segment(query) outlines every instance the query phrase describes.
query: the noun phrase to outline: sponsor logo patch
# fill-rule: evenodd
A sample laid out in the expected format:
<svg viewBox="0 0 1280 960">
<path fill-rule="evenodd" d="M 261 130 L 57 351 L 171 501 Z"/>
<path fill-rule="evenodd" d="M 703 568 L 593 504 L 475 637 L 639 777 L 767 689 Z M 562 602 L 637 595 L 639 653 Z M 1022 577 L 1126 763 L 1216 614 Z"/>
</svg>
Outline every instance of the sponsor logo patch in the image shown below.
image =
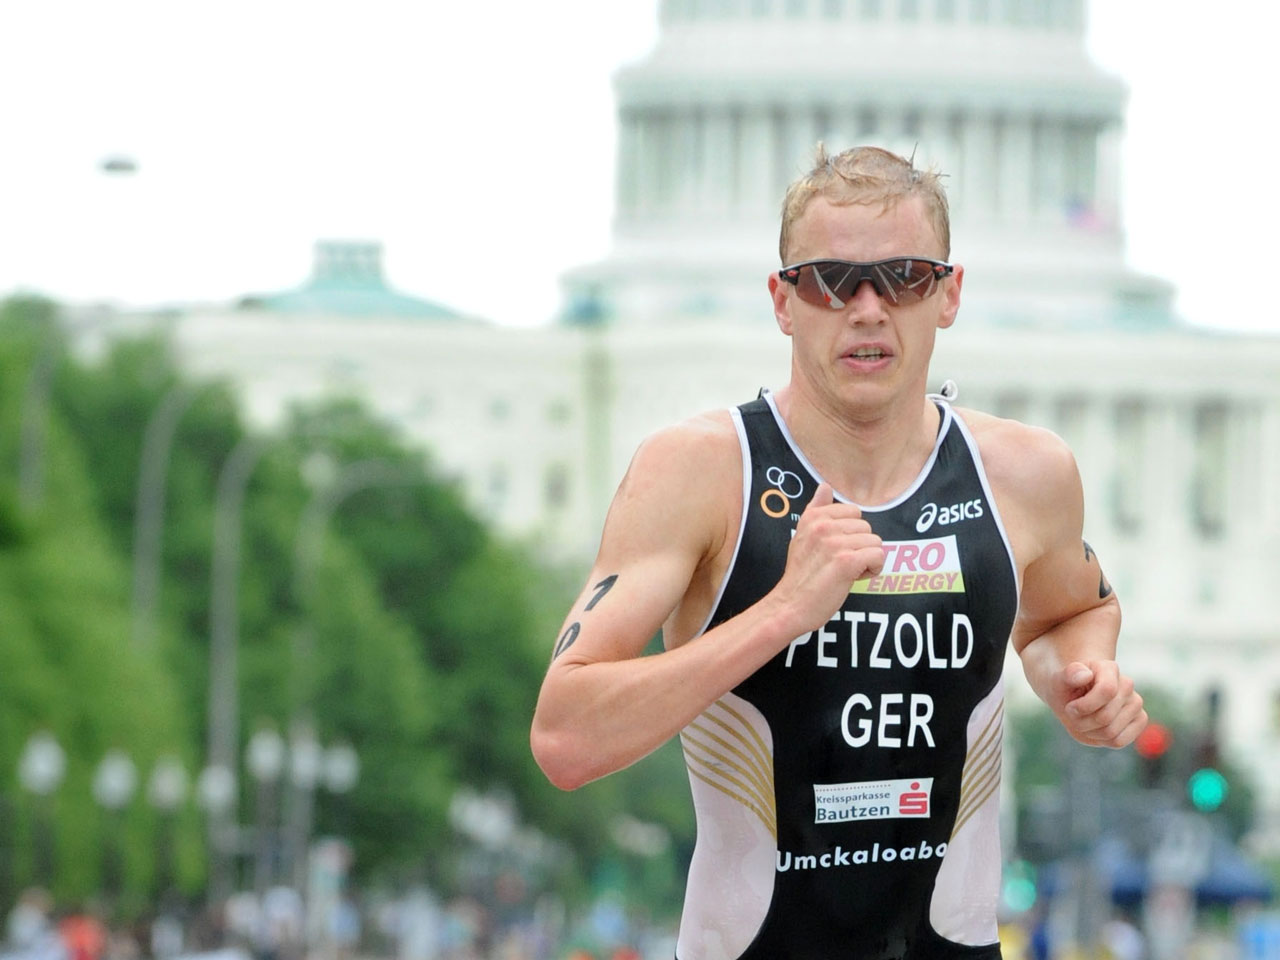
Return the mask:
<svg viewBox="0 0 1280 960">
<path fill-rule="evenodd" d="M 849 593 L 865 594 L 961 593 L 965 590 L 956 535 L 949 535 L 944 537 L 883 543 L 885 559 L 881 574 L 855 581 Z"/>
<path fill-rule="evenodd" d="M 796 474 L 776 466 L 770 466 L 766 471 L 766 481 L 774 485 L 762 493 L 759 502 L 761 510 L 767 515 L 774 518 L 784 518 L 791 514 L 791 500 L 798 497 L 804 492 L 804 481 Z"/>
<path fill-rule="evenodd" d="M 849 850 L 838 844 L 833 850 L 812 854 L 803 854 L 780 850 L 776 854 L 776 872 L 823 870 L 902 861 L 928 860 L 945 857 L 948 847 L 946 841 L 933 844 L 922 840 L 918 846 L 912 845 L 900 847 L 883 846 L 878 841 L 870 847 Z"/>
<path fill-rule="evenodd" d="M 978 498 L 970 501 L 940 507 L 931 501 L 923 506 L 916 524 L 917 532 L 925 533 L 936 523 L 940 525 L 954 524 L 967 519 L 974 519 L 984 516 L 982 499 Z"/>
<path fill-rule="evenodd" d="M 902 779 L 835 784 L 814 784 L 815 808 L 815 823 L 846 822 L 856 820 L 927 818 L 931 815 L 931 793 L 933 778 Z"/>
</svg>

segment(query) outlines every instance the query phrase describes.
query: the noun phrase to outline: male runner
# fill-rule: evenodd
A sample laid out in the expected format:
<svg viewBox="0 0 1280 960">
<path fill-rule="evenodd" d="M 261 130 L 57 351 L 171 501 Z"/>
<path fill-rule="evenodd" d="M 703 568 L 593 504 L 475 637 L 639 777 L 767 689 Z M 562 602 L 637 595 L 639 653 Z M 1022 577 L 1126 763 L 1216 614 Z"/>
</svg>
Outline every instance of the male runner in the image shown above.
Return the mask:
<svg viewBox="0 0 1280 960">
<path fill-rule="evenodd" d="M 677 960 L 1000 957 L 995 919 L 1001 866 L 998 811 L 1005 642 L 1011 641 L 1032 687 L 1077 741 L 1121 748 L 1147 723 L 1141 699 L 1115 662 L 1120 608 L 1092 550 L 1082 540 L 1082 488 L 1071 451 L 1051 432 L 951 406 L 952 390 L 929 396 L 925 386 L 936 331 L 953 325 L 960 303 L 964 268 L 951 264 L 947 202 L 937 175 L 879 148 L 862 147 L 829 157 L 820 146 L 815 167 L 786 193 L 780 245 L 783 268 L 768 280 L 778 327 L 793 343 L 788 384 L 732 410 L 707 413 L 658 432 L 642 443 L 612 503 L 595 565 L 558 638 L 530 733 L 535 757 L 553 783 L 569 790 L 630 764 L 680 733 L 699 827 L 677 947 Z M 665 652 L 642 657 L 648 639 L 662 627 Z"/>
</svg>

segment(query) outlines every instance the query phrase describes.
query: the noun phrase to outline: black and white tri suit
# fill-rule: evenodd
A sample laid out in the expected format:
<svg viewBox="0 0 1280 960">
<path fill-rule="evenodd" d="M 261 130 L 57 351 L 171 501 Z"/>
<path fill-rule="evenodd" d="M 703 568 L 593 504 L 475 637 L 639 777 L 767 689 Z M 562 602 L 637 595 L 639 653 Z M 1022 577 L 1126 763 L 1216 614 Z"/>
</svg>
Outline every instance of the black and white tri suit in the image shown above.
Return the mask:
<svg viewBox="0 0 1280 960">
<path fill-rule="evenodd" d="M 803 635 L 690 724 L 681 734 L 698 825 L 677 946 L 677 960 L 935 960 L 1000 957 L 995 916 L 1002 872 L 998 822 L 1003 706 L 1002 665 L 1018 602 L 1015 563 L 973 437 L 943 396 L 933 396 L 942 417 L 934 451 L 913 484 L 891 503 L 861 509 L 886 546 L 882 574 L 856 582 L 843 606 L 822 628 Z M 764 596 L 780 579 L 797 520 L 821 479 L 796 445 L 768 392 L 732 411 L 743 455 L 743 510 L 737 548 L 704 631 L 738 614 Z"/>
</svg>

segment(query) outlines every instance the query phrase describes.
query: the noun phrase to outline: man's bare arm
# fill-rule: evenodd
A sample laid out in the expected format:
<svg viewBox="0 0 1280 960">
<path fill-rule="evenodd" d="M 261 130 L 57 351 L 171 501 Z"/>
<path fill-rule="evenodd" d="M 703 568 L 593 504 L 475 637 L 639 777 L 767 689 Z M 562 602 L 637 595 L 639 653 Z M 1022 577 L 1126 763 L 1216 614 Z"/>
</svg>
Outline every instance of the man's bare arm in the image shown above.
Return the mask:
<svg viewBox="0 0 1280 960">
<path fill-rule="evenodd" d="M 724 498 L 742 487 L 736 435 L 718 436 L 685 426 L 657 434 L 640 449 L 611 507 L 595 565 L 556 642 L 555 654 L 544 681 L 531 731 L 533 755 L 552 783 L 569 790 L 633 763 L 660 746 L 799 635 L 829 618 L 859 576 L 878 570 L 883 558 L 880 542 L 852 505 L 832 503 L 830 489 L 820 490 L 798 524 L 782 582 L 756 605 L 699 637 L 670 637 L 665 652 L 643 657 L 648 641 L 686 598 L 694 581 L 738 527 L 726 532 Z"/>
<path fill-rule="evenodd" d="M 1116 658 L 1121 618 L 1119 602 L 1092 548 L 1082 539 L 1083 499 L 1077 465 L 1063 442 L 1049 432 L 1026 429 L 1023 444 L 1022 508 L 1033 533 L 1027 540 L 1033 552 L 1024 572 L 1019 612 L 1011 638 L 1030 684 L 1077 741 L 1094 746 L 1122 747 L 1133 741 L 1147 723 L 1147 716 L 1131 679 L 1120 671 Z"/>
</svg>

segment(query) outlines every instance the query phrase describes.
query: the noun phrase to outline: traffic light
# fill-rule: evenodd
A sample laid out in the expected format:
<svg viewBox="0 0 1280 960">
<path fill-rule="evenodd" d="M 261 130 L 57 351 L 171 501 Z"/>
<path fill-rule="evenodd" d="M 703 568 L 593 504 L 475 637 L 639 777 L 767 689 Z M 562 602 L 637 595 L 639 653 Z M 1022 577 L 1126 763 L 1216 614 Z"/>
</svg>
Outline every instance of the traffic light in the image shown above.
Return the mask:
<svg viewBox="0 0 1280 960">
<path fill-rule="evenodd" d="M 1167 726 L 1151 721 L 1135 741 L 1135 751 L 1139 757 L 1139 781 L 1142 786 L 1152 788 L 1160 786 L 1164 778 L 1168 752 L 1174 741 L 1172 732 Z"/>
<path fill-rule="evenodd" d="M 1193 771 L 1188 778 L 1186 786 L 1188 798 L 1195 809 L 1204 813 L 1212 812 L 1221 807 L 1229 792 L 1229 784 L 1222 771 L 1222 763 L 1219 742 L 1219 731 L 1222 703 L 1221 689 L 1211 686 L 1206 692 L 1204 728 L 1195 742 L 1192 759 Z"/>
<path fill-rule="evenodd" d="M 1037 872 L 1035 866 L 1027 861 L 1019 859 L 1006 864 L 1003 870 L 1001 900 L 1003 907 L 1014 913 L 1024 913 L 1032 908 L 1037 900 Z"/>
<path fill-rule="evenodd" d="M 1223 804 L 1229 792 L 1229 785 L 1225 776 L 1219 771 L 1211 767 L 1202 767 L 1191 774 L 1187 782 L 1188 796 L 1194 808 L 1202 812 L 1213 812 Z"/>
</svg>

